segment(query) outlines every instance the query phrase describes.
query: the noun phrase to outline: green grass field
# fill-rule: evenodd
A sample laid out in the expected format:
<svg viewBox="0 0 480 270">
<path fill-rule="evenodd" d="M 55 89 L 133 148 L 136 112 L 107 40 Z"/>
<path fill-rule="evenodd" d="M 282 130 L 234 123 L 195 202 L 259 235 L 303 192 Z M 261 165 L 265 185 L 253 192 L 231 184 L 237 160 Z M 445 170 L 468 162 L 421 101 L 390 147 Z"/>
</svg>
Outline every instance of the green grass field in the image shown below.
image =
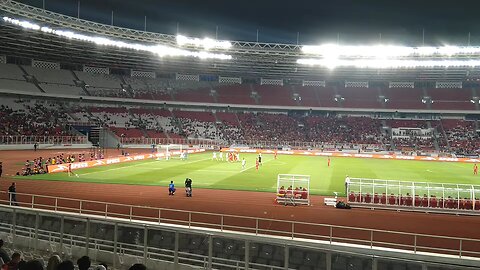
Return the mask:
<svg viewBox="0 0 480 270">
<path fill-rule="evenodd" d="M 167 186 L 172 179 L 178 186 L 182 186 L 186 176 L 192 179 L 194 188 L 224 189 L 275 192 L 277 174 L 302 174 L 311 176 L 310 190 L 312 194 L 331 195 L 334 190 L 343 194 L 345 176 L 368 178 L 388 179 L 423 182 L 474 184 L 480 184 L 480 176 L 473 176 L 473 164 L 420 161 L 388 160 L 353 158 L 331 158 L 331 167 L 327 167 L 327 157 L 291 156 L 283 156 L 279 155 L 277 161 L 270 155 L 263 155 L 263 165 L 258 172 L 254 168 L 256 155 L 252 154 L 241 154 L 241 158 L 245 158 L 247 162 L 246 170 L 242 170 L 241 162 L 231 163 L 212 160 L 212 153 L 192 154 L 187 161 L 173 159 L 168 161 L 162 160 L 148 160 L 75 170 L 79 177 L 70 177 L 65 173 L 61 173 L 31 176 L 22 178 L 42 180 L 84 182 L 141 185 L 154 185 Z"/>
</svg>

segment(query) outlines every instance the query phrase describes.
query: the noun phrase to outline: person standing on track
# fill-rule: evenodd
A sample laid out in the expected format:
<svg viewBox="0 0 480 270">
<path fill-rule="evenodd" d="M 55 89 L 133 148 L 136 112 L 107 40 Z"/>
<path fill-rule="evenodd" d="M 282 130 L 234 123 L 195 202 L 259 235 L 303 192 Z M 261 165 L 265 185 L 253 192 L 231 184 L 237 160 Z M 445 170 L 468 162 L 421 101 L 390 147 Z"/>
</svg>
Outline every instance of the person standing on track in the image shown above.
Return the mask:
<svg viewBox="0 0 480 270">
<path fill-rule="evenodd" d="M 350 184 L 350 177 L 347 175 L 345 179 L 345 193 L 348 197 L 347 191 L 348 189 L 348 185 Z"/>
<path fill-rule="evenodd" d="M 187 197 L 192 197 L 192 180 L 190 178 L 186 178 L 185 182 L 186 194 Z"/>
<path fill-rule="evenodd" d="M 14 181 L 8 189 L 8 190 L 10 205 L 18 206 L 18 204 L 16 200 L 16 185 Z"/>
<path fill-rule="evenodd" d="M 0 162 L 0 179 L 2 177 L 3 169 L 3 164 L 4 163 Z"/>
</svg>

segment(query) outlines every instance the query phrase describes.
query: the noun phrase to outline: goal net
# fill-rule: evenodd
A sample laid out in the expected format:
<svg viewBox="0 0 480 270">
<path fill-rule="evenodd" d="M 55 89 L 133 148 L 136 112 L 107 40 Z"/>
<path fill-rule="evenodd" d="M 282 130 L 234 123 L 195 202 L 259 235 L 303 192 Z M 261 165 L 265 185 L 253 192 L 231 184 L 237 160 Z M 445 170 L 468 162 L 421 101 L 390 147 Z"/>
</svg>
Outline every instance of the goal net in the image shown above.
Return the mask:
<svg viewBox="0 0 480 270">
<path fill-rule="evenodd" d="M 308 175 L 283 174 L 279 174 L 277 177 L 276 201 L 281 204 L 302 205 L 310 205 L 310 193 L 309 195 L 310 187 L 310 176 Z"/>
<path fill-rule="evenodd" d="M 164 153 L 164 157 L 166 161 L 172 158 L 181 158 L 186 158 L 184 151 L 183 145 L 179 144 L 171 144 L 165 145 L 161 144 L 156 146 L 157 152 L 158 153 Z"/>
</svg>

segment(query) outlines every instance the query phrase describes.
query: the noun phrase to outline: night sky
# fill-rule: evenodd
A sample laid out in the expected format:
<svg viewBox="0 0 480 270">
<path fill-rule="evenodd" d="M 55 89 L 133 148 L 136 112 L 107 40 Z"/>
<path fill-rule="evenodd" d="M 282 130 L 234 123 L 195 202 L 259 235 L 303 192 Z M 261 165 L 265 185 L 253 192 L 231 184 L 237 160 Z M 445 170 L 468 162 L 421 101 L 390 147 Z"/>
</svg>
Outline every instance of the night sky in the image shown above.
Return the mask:
<svg viewBox="0 0 480 270">
<path fill-rule="evenodd" d="M 218 25 L 218 39 L 255 41 L 258 28 L 260 42 L 296 43 L 298 31 L 300 44 L 314 44 L 339 41 L 344 44 L 368 44 L 380 42 L 380 32 L 382 42 L 410 45 L 421 45 L 423 28 L 425 32 L 425 45 L 449 44 L 466 45 L 468 40 L 468 33 L 471 32 L 471 44 L 480 46 L 480 0 L 445 1 L 441 0 L 324 0 L 311 1 L 301 0 L 284 1 L 260 0 L 256 1 L 200 0 L 177 0 L 173 1 L 157 0 L 80 0 L 80 18 L 110 24 L 112 9 L 114 13 L 114 25 L 144 30 L 144 16 L 147 16 L 147 31 L 175 34 L 179 25 L 179 33 L 199 37 L 214 37 Z M 45 0 L 46 9 L 73 16 L 77 15 L 78 0 Z M 42 0 L 19 0 L 18 1 L 42 8 Z"/>
</svg>

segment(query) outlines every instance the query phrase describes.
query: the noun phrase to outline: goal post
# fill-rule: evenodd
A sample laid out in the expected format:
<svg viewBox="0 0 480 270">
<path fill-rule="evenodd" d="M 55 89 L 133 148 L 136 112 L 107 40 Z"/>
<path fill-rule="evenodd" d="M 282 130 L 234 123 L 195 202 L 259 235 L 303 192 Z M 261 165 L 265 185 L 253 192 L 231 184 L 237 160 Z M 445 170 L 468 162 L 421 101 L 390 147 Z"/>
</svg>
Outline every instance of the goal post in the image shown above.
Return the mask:
<svg viewBox="0 0 480 270">
<path fill-rule="evenodd" d="M 287 204 L 298 205 L 310 205 L 310 175 L 283 174 L 279 174 L 277 177 L 276 200 L 279 203 L 287 205 Z"/>
<path fill-rule="evenodd" d="M 183 151 L 183 145 L 179 144 L 160 144 L 156 146 L 157 152 L 158 153 L 164 153 L 165 155 L 165 160 L 168 160 L 174 156 L 180 156 L 180 152 L 181 154 Z"/>
</svg>

